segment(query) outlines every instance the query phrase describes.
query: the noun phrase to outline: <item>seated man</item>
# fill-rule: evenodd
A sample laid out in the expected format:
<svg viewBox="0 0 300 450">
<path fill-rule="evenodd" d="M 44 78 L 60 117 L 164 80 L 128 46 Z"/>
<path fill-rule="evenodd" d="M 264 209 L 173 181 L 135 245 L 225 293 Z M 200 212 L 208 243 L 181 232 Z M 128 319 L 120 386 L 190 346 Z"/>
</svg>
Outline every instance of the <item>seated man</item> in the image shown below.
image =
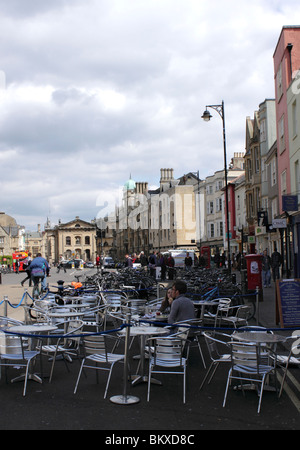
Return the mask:
<svg viewBox="0 0 300 450">
<path fill-rule="evenodd" d="M 177 280 L 173 285 L 172 290 L 172 294 L 173 300 L 171 306 L 171 311 L 168 319 L 168 323 L 172 324 L 186 320 L 193 319 L 195 318 L 195 311 L 193 302 L 189 298 L 185 297 L 187 290 L 187 286 L 185 282 L 181 280 Z"/>
</svg>

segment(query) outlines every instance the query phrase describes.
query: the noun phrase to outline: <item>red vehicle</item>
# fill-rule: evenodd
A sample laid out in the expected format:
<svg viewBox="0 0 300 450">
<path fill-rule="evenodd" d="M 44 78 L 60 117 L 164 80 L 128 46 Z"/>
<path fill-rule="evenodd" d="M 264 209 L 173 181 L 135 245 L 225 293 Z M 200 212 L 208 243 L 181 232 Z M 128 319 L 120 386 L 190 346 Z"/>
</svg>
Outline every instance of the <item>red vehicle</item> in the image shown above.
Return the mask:
<svg viewBox="0 0 300 450">
<path fill-rule="evenodd" d="M 26 252 L 16 252 L 12 254 L 13 262 L 13 269 L 15 273 L 17 270 L 16 263 L 18 260 L 19 264 L 19 271 L 24 271 L 23 265 L 28 256 L 28 253 Z"/>
</svg>

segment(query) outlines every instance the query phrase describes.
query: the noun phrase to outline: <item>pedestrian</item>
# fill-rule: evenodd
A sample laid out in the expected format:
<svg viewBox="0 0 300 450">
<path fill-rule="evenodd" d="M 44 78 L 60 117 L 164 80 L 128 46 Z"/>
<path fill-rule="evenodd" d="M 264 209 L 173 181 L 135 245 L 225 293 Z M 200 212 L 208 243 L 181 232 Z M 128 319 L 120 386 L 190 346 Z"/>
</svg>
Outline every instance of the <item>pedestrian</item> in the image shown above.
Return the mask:
<svg viewBox="0 0 300 450">
<path fill-rule="evenodd" d="M 175 261 L 172 255 L 170 254 L 167 260 L 168 274 L 169 281 L 174 279 L 175 269 Z"/>
<path fill-rule="evenodd" d="M 140 262 L 143 269 L 145 270 L 145 269 L 148 265 L 148 259 L 144 253 L 144 251 L 141 251 L 139 259 L 140 259 Z"/>
<path fill-rule="evenodd" d="M 64 269 L 65 274 L 67 272 L 66 269 L 66 268 L 63 257 L 61 257 L 59 263 L 57 267 L 57 273 L 59 273 L 61 269 Z"/>
<path fill-rule="evenodd" d="M 100 257 L 97 253 L 96 260 L 96 266 L 98 272 L 100 268 Z"/>
<path fill-rule="evenodd" d="M 267 254 L 267 250 L 264 250 L 263 254 L 262 265 L 262 275 L 263 285 L 266 289 L 266 287 L 272 287 L 270 286 L 271 278 L 271 259 L 269 255 Z"/>
<path fill-rule="evenodd" d="M 156 268 L 157 262 L 156 251 L 153 251 L 149 258 L 149 264 L 150 276 L 156 279 Z"/>
<path fill-rule="evenodd" d="M 41 256 L 41 253 L 38 253 L 36 257 L 32 261 L 30 265 L 31 271 L 31 276 L 34 286 L 36 286 L 41 278 L 42 291 L 46 292 L 47 288 L 47 286 L 46 279 L 48 275 L 49 277 L 50 267 L 46 259 Z"/>
<path fill-rule="evenodd" d="M 27 275 L 25 279 L 22 282 L 21 280 L 21 285 L 23 286 L 25 282 L 25 281 L 29 280 L 29 286 L 30 288 L 32 284 L 31 281 L 31 272 L 30 265 L 32 260 L 31 253 L 29 252 L 27 257 L 24 261 L 23 263 L 23 267 Z"/>
<path fill-rule="evenodd" d="M 185 269 L 186 271 L 190 271 L 192 267 L 193 263 L 193 261 L 188 251 L 185 258 Z"/>
<path fill-rule="evenodd" d="M 273 281 L 276 282 L 276 279 L 280 279 L 280 267 L 282 263 L 282 258 L 280 253 L 278 252 L 276 247 L 275 247 L 271 257 L 271 264 L 273 276 Z"/>
</svg>

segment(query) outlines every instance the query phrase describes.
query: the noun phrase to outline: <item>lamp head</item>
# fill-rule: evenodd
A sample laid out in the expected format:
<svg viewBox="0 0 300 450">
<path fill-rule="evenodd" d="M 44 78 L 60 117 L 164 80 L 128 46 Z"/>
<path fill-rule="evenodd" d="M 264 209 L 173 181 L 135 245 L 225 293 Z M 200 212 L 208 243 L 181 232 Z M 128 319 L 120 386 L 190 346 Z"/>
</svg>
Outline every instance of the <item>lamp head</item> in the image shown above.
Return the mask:
<svg viewBox="0 0 300 450">
<path fill-rule="evenodd" d="M 209 122 L 212 117 L 212 116 L 208 110 L 206 109 L 201 117 L 203 120 Z"/>
</svg>

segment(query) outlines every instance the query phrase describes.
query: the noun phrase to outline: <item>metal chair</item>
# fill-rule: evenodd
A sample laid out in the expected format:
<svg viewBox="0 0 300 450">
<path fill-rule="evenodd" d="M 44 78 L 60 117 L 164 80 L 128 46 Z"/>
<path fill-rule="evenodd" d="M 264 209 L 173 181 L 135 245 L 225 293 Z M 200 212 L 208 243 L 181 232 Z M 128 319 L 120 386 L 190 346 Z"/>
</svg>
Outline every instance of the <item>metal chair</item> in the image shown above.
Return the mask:
<svg viewBox="0 0 300 450">
<path fill-rule="evenodd" d="M 228 315 L 223 316 L 221 319 L 221 323 L 227 324 L 231 324 L 234 328 L 244 327 L 248 325 L 248 320 L 250 308 L 246 305 L 237 305 L 239 306 L 234 306 L 229 308 L 227 313 Z M 235 310 L 235 315 L 229 315 L 234 312 Z"/>
<path fill-rule="evenodd" d="M 52 358 L 52 363 L 49 380 L 49 383 L 51 383 L 53 375 L 55 363 L 58 356 L 61 356 L 66 366 L 68 372 L 70 371 L 66 361 L 72 362 L 71 356 L 75 356 L 79 357 L 80 353 L 80 333 L 82 330 L 84 324 L 83 321 L 77 320 L 73 320 L 63 323 L 62 325 L 67 325 L 66 332 L 62 336 L 57 338 L 57 344 L 52 344 L 42 345 L 40 350 L 42 355 Z M 60 332 L 56 331 L 55 333 L 57 334 Z"/>
<path fill-rule="evenodd" d="M 220 339 L 230 339 L 232 337 L 223 333 L 212 333 L 204 332 L 203 334 L 205 339 L 211 361 L 211 364 L 207 371 L 207 372 L 199 388 L 200 391 L 205 383 L 209 375 L 211 375 L 208 381 L 209 385 L 218 368 L 221 363 L 231 363 L 231 355 L 228 346 L 228 342 Z M 221 348 L 226 350 L 226 352 L 221 351 Z"/>
<path fill-rule="evenodd" d="M 286 339 L 285 343 L 291 343 L 290 348 L 288 355 L 278 354 L 277 352 L 277 365 L 283 369 L 283 377 L 281 382 L 281 386 L 279 394 L 279 398 L 281 397 L 284 386 L 288 373 L 288 369 L 290 365 L 296 366 L 300 366 L 300 336 L 291 336 Z M 295 338 L 297 340 L 295 343 Z"/>
<path fill-rule="evenodd" d="M 260 413 L 263 391 L 266 377 L 272 373 L 275 373 L 275 381 L 276 379 L 276 356 L 274 358 L 269 358 L 269 364 L 265 364 L 265 357 L 261 358 L 261 346 L 250 343 L 230 342 L 231 352 L 231 367 L 228 374 L 227 382 L 223 404 L 225 408 L 229 386 L 232 380 L 238 380 L 241 384 L 242 391 L 244 392 L 243 382 L 248 381 L 254 383 L 260 384 L 260 389 L 258 389 L 259 400 L 257 413 Z M 268 352 L 273 353 L 269 348 Z"/>
<path fill-rule="evenodd" d="M 231 299 L 229 298 L 218 298 L 220 299 L 215 299 L 214 302 L 218 302 L 217 305 L 217 310 L 215 314 L 209 312 L 205 314 L 204 315 L 204 321 L 207 323 L 213 323 L 213 326 L 216 327 L 221 325 L 222 318 L 228 316 L 228 311 L 229 313 L 231 303 Z"/>
<path fill-rule="evenodd" d="M 29 376 L 29 366 L 35 359 L 39 355 L 39 351 L 33 350 L 28 350 L 28 338 L 18 335 L 10 334 L 0 331 L 0 371 L 3 365 L 6 369 L 8 367 L 19 367 L 17 368 L 25 367 L 26 369 L 24 380 L 23 396 L 27 395 L 26 394 L 27 383 Z M 6 382 L 7 380 L 7 370 L 6 372 Z"/>
<path fill-rule="evenodd" d="M 150 401 L 150 395 L 151 377 L 153 373 L 160 374 L 166 374 L 183 375 L 183 403 L 186 403 L 186 374 L 187 358 L 182 357 L 185 344 L 185 339 L 177 338 L 174 334 L 173 336 L 150 338 L 153 346 L 153 355 L 150 355 L 149 366 L 147 401 Z"/>
<path fill-rule="evenodd" d="M 199 351 L 202 362 L 205 369 L 206 369 L 206 365 L 201 345 L 200 340 L 203 334 L 202 330 L 198 327 L 202 327 L 202 320 L 200 319 L 191 319 L 187 320 L 176 323 L 176 325 L 180 325 L 181 331 L 182 331 L 186 330 L 188 333 L 186 337 L 188 345 L 187 350 L 187 359 L 189 356 L 189 352 L 191 347 L 197 347 Z M 183 326 L 181 326 L 182 325 L 186 325 L 186 328 Z"/>
<path fill-rule="evenodd" d="M 93 336 L 87 336 L 83 338 L 83 342 L 85 355 L 80 368 L 77 380 L 74 391 L 74 395 L 77 391 L 79 382 L 82 372 L 85 368 L 96 370 L 97 378 L 98 383 L 98 370 L 110 371 L 108 377 L 104 394 L 105 399 L 107 394 L 112 372 L 114 365 L 118 362 L 124 362 L 124 355 L 111 353 L 107 352 L 106 344 L 106 340 L 104 335 L 95 335 Z M 96 364 L 94 365 L 88 364 L 92 362 Z M 106 364 L 110 368 L 104 367 Z"/>
</svg>

